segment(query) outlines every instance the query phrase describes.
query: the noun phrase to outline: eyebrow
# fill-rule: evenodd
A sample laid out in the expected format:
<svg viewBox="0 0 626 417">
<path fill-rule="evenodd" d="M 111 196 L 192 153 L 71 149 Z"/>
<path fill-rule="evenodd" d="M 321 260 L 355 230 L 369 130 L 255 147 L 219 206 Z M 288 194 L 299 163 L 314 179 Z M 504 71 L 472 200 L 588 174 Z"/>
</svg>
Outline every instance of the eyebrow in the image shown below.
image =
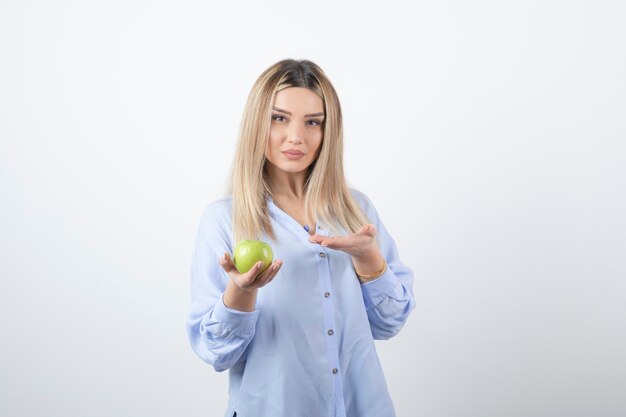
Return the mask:
<svg viewBox="0 0 626 417">
<path fill-rule="evenodd" d="M 291 116 L 292 114 L 291 112 L 275 107 L 273 107 L 273 110 L 287 114 Z M 318 112 L 320 113 L 309 114 L 307 114 L 303 117 L 309 117 L 324 116 L 324 114 L 323 112 Z"/>
</svg>

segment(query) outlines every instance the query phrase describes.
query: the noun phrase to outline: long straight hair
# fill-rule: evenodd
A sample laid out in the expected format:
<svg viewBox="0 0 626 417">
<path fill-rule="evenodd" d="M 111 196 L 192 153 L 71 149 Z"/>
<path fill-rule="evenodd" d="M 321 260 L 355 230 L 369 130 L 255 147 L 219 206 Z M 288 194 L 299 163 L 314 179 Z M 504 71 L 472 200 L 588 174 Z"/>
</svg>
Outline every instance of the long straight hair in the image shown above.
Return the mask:
<svg viewBox="0 0 626 417">
<path fill-rule="evenodd" d="M 345 180 L 343 164 L 343 129 L 341 108 L 336 91 L 320 67 L 311 61 L 286 59 L 271 66 L 262 73 L 253 86 L 248 97 L 241 122 L 228 190 L 233 198 L 233 245 L 244 239 L 259 239 L 262 232 L 275 239 L 270 220 L 266 197 L 272 197 L 272 187 L 267 175 L 265 154 L 269 138 L 272 106 L 277 92 L 290 87 L 300 87 L 307 88 L 321 97 L 324 107 L 323 137 L 318 156 L 308 168 L 303 193 L 305 197 L 305 213 L 308 224 L 317 224 L 318 220 L 329 226 L 331 233 L 338 234 L 342 229 L 353 233 L 368 222 L 366 217 L 352 196 Z"/>
</svg>

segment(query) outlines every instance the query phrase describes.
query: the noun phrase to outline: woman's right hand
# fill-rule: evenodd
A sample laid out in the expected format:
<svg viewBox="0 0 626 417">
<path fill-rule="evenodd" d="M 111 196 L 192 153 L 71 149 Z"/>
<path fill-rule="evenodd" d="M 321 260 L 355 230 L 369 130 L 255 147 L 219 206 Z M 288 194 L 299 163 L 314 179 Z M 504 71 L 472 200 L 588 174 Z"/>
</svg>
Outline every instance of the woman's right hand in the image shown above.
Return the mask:
<svg viewBox="0 0 626 417">
<path fill-rule="evenodd" d="M 279 271 L 282 264 L 282 260 L 275 260 L 263 273 L 259 274 L 260 271 L 263 265 L 262 261 L 257 262 L 249 271 L 243 274 L 239 273 L 228 253 L 224 253 L 219 262 L 222 267 L 236 286 L 245 291 L 251 292 L 268 284 L 276 275 Z"/>
</svg>

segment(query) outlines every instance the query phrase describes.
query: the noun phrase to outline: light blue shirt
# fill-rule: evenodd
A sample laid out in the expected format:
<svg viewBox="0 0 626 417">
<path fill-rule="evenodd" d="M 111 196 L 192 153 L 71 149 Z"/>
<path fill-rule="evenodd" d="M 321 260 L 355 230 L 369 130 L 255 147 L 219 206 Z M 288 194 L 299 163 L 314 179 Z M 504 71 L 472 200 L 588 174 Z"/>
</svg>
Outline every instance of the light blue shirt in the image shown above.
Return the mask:
<svg viewBox="0 0 626 417">
<path fill-rule="evenodd" d="M 395 413 L 374 344 L 374 339 L 388 339 L 399 332 L 415 305 L 412 286 L 414 274 L 400 260 L 394 241 L 384 226 L 370 200 L 363 193 L 350 189 L 370 221 L 377 228 L 379 247 L 389 266 L 381 277 L 362 285 L 354 272 L 350 254 L 308 242 L 309 235 L 299 223 L 279 208 L 268 198 L 268 207 L 277 242 L 271 241 L 265 234 L 260 239 L 271 244 L 275 258 L 285 261 L 276 277 L 258 291 L 254 312 L 242 312 L 225 307 L 222 296 L 229 278 L 217 261 L 224 252 L 233 253 L 231 229 L 232 196 L 208 204 L 200 218 L 191 270 L 191 308 L 187 324 L 187 330 L 192 348 L 200 358 L 219 371 L 229 370 L 229 401 L 225 416 L 250 417 L 393 417 Z M 316 233 L 328 235 L 325 226 L 320 224 Z"/>
</svg>

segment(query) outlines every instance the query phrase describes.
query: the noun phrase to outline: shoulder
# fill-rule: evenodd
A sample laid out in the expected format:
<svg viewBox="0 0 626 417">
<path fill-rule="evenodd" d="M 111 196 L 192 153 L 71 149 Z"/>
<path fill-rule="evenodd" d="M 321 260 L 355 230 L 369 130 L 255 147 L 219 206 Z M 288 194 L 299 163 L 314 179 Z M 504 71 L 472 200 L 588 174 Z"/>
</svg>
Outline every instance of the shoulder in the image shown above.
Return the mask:
<svg viewBox="0 0 626 417">
<path fill-rule="evenodd" d="M 364 193 L 359 190 L 352 188 L 348 187 L 349 190 L 353 198 L 363 211 L 366 216 L 372 221 L 378 217 L 377 212 L 370 198 Z"/>
<path fill-rule="evenodd" d="M 364 206 L 362 205 L 367 204 L 371 203 L 369 199 L 366 194 L 354 188 L 348 187 L 349 190 L 352 196 L 356 201 L 359 205 Z"/>
<path fill-rule="evenodd" d="M 231 195 L 215 200 L 207 204 L 204 209 L 202 213 L 202 217 L 222 217 L 226 216 L 230 217 L 232 214 L 232 197 Z"/>
<path fill-rule="evenodd" d="M 210 235 L 216 232 L 223 234 L 229 235 L 230 233 L 232 221 L 232 196 L 227 196 L 208 203 L 204 208 L 200 216 L 199 227 L 202 233 L 206 235 Z"/>
</svg>

